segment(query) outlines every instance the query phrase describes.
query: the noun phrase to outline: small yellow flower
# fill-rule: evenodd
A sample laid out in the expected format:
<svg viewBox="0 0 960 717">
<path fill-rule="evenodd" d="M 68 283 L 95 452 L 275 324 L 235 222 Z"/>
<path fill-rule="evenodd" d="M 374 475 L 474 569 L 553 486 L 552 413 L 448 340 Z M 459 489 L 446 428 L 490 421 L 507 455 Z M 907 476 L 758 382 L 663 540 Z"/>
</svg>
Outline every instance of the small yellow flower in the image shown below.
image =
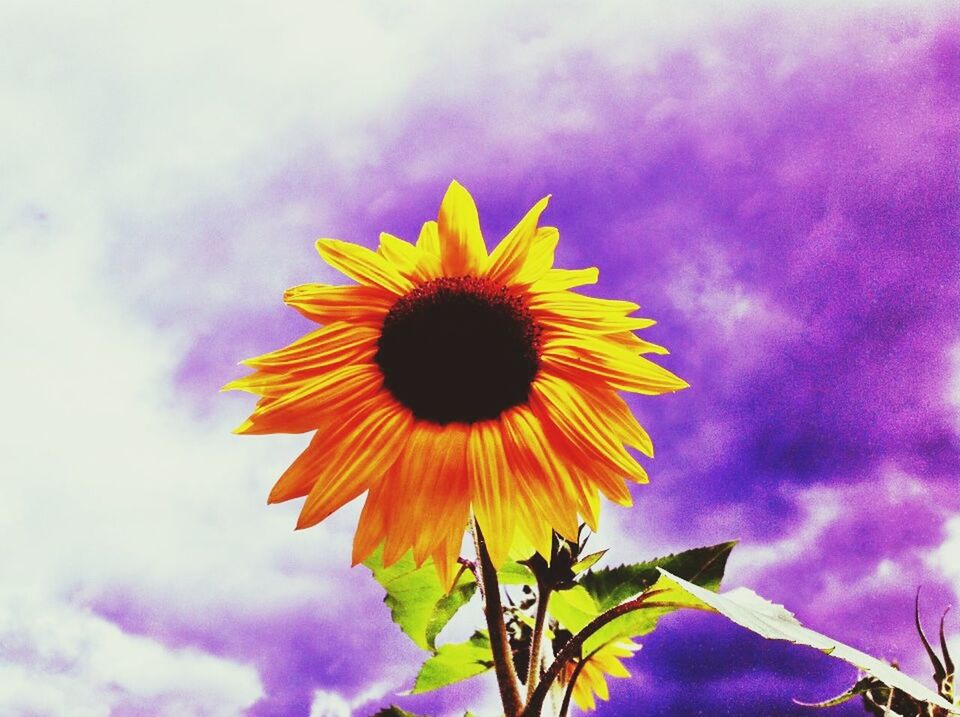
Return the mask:
<svg viewBox="0 0 960 717">
<path fill-rule="evenodd" d="M 550 197 L 540 200 L 489 255 L 482 236 L 476 206 L 465 188 L 453 181 L 442 200 L 438 220 L 426 222 L 415 245 L 382 233 L 377 251 L 330 238 L 317 241 L 319 255 L 358 284 L 343 286 L 307 284 L 287 290 L 284 301 L 323 327 L 284 348 L 243 362 L 255 372 L 226 386 L 260 395 L 255 412 L 235 432 L 249 434 L 316 432 L 310 444 L 280 478 L 268 498 L 271 503 L 306 496 L 297 528 L 311 527 L 363 493 L 367 494 L 354 541 L 353 562 L 362 561 L 382 544 L 387 565 L 411 549 L 417 564 L 432 556 L 443 579 L 455 563 L 471 512 L 484 532 L 493 563 L 500 565 L 516 541 L 549 556 L 552 530 L 575 541 L 580 517 L 595 530 L 601 493 L 622 506 L 632 502 L 624 479 L 646 483 L 647 473 L 623 446 L 629 445 L 652 457 L 652 443 L 617 392 L 660 394 L 685 388 L 687 383 L 641 355 L 667 352 L 632 333 L 655 322 L 631 316 L 637 304 L 587 297 L 569 289 L 597 282 L 598 269 L 565 270 L 552 268 L 559 230 L 537 225 Z"/>
<path fill-rule="evenodd" d="M 606 645 L 590 656 L 580 670 L 573 688 L 572 696 L 575 703 L 584 711 L 593 711 L 596 707 L 595 695 L 605 701 L 609 699 L 609 692 L 605 675 L 622 678 L 631 676 L 619 659 L 632 657 L 636 651 L 640 649 L 640 645 L 630 640 L 621 640 Z M 560 677 L 560 685 L 566 688 L 577 668 L 578 660 L 566 663 Z"/>
</svg>

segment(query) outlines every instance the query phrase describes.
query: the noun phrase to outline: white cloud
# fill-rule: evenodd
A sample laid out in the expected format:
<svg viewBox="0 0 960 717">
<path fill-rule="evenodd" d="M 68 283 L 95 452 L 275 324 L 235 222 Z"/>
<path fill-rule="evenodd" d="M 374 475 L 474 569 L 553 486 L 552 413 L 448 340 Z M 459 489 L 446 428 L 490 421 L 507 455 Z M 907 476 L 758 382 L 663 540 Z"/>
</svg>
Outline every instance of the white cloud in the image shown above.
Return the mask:
<svg viewBox="0 0 960 717">
<path fill-rule="evenodd" d="M 352 713 L 350 703 L 338 694 L 326 691 L 318 690 L 315 694 L 311 707 L 310 717 L 351 717 Z"/>
<path fill-rule="evenodd" d="M 952 585 L 956 601 L 960 604 L 960 515 L 948 521 L 945 526 L 946 538 L 939 548 L 928 557 L 928 564 L 932 568 L 940 571 Z M 952 646 L 952 653 L 956 662 L 956 656 L 960 653 L 960 628 L 954 612 L 953 617 L 947 624 L 953 626 L 948 644 Z"/>
<path fill-rule="evenodd" d="M 851 506 L 869 505 L 871 510 L 885 518 L 901 511 L 915 510 L 929 505 L 929 489 L 919 478 L 893 465 L 886 465 L 858 481 L 833 485 L 816 485 L 806 488 L 787 487 L 780 490 L 783 495 L 798 511 L 798 518 L 789 531 L 780 537 L 767 543 L 754 542 L 739 545 L 731 556 L 729 572 L 747 584 L 762 577 L 766 571 L 795 563 L 802 563 L 808 556 L 819 554 L 832 529 L 843 536 L 851 529 L 848 523 L 862 521 L 862 516 L 850 510 Z M 828 585 L 820 601 L 826 606 L 844 596 L 851 601 L 854 592 L 864 593 L 895 582 L 897 563 L 890 557 L 879 553 L 873 558 L 876 562 L 870 575 L 858 578 L 857 585 L 837 585 L 834 593 Z M 931 517 L 936 516 L 939 510 L 930 505 L 929 510 Z M 883 545 L 870 545 L 870 549 L 883 550 Z M 870 565 L 871 556 L 865 553 L 863 560 Z"/>
<path fill-rule="evenodd" d="M 182 715 L 207 715 L 211 717 L 235 717 L 260 697 L 262 689 L 255 669 L 189 649 L 171 649 L 147 638 L 125 634 L 116 625 L 84 611 L 59 604 L 40 604 L 32 600 L 12 601 L 6 592 L 0 605 L 0 709 L 5 714 L 75 715 L 79 717 L 97 717 L 148 712 L 159 717 L 174 717 Z"/>
<path fill-rule="evenodd" d="M 234 715 L 260 695 L 256 670 L 192 649 L 171 649 L 149 638 L 129 635 L 101 618 L 84 612 L 85 604 L 117 593 L 155 608 L 166 605 L 186 623 L 216 625 L 230 608 L 249 618 L 311 601 L 321 613 L 336 592 L 336 584 L 316 576 L 347 566 L 348 530 L 334 523 L 313 534 L 293 535 L 290 510 L 267 510 L 263 500 L 270 480 L 292 456 L 302 438 L 240 446 L 223 419 L 206 425 L 191 423 L 169 391 L 169 372 L 178 354 L 178 345 L 136 322 L 100 292 L 90 258 L 76 247 L 51 245 L 40 229 L 32 236 L 24 230 L 12 238 L 24 241 L 0 245 L 0 329 L 6 338 L 4 356 L 6 429 L 0 434 L 0 460 L 5 481 L 0 509 L 0 562 L 11 579 L 0 585 L 3 633 L 0 637 L 0 713 L 107 714 L 109 706 L 137 705 L 155 715 Z"/>
<path fill-rule="evenodd" d="M 958 435 L 960 432 L 960 343 L 956 343 L 949 351 L 950 371 L 950 375 L 947 383 L 946 398 L 948 404 L 953 406 L 956 412 L 956 423 Z"/>
<path fill-rule="evenodd" d="M 728 251 L 718 239 L 705 237 L 700 241 L 697 257 L 685 257 L 683 263 L 677 265 L 667 294 L 674 306 L 686 316 L 689 321 L 707 323 L 720 330 L 727 339 L 742 342 L 748 337 L 757 343 L 772 332 L 792 331 L 797 321 L 771 303 L 767 297 L 750 291 L 736 276 L 738 272 Z M 743 347 L 743 354 L 749 354 L 752 347 Z"/>
</svg>

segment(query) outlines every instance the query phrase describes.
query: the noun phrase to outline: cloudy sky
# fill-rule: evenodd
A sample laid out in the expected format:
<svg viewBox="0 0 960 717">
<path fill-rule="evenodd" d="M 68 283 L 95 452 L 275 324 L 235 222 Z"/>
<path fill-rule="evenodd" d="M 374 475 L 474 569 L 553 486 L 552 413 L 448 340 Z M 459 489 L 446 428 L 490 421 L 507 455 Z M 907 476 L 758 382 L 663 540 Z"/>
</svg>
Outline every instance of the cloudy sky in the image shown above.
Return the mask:
<svg viewBox="0 0 960 717">
<path fill-rule="evenodd" d="M 308 326 L 279 300 L 287 285 L 335 279 L 313 251 L 315 237 L 331 236 L 372 245 L 382 229 L 408 238 L 436 212 L 444 187 L 456 177 L 477 197 L 486 236 L 495 240 L 541 195 L 554 194 L 547 217 L 562 231 L 558 265 L 600 267 L 599 295 L 635 300 L 660 323 L 646 335 L 672 349 L 665 363 L 693 385 L 679 395 L 633 402 L 659 451 L 632 510 L 606 507 L 599 543 L 614 544 L 611 561 L 640 559 L 692 545 L 740 538 L 725 584 L 752 586 L 818 629 L 900 664 L 926 681 L 929 672 L 912 627 L 912 596 L 920 584 L 929 623 L 960 596 L 960 10 L 949 2 L 550 3 L 286 5 L 281 12 L 265 3 L 42 3 L 11 0 L 0 11 L 0 325 L 6 408 L 0 443 L 0 714 L 17 716 L 366 717 L 390 701 L 434 715 L 492 714 L 497 706 L 487 679 L 422 698 L 403 697 L 423 655 L 394 628 L 369 573 L 348 567 L 356 504 L 314 529 L 293 533 L 297 505 L 265 506 L 269 486 L 305 443 L 305 436 L 237 437 L 229 432 L 251 408 L 249 396 L 217 393 L 241 359 L 295 338 Z M 630 663 L 635 679 L 617 681 L 599 716 L 809 714 L 790 699 L 822 700 L 853 680 L 853 669 L 809 651 L 765 642 L 708 615 L 670 617 Z M 947 630 L 960 654 L 960 617 Z M 833 714 L 861 714 L 854 704 Z"/>
</svg>

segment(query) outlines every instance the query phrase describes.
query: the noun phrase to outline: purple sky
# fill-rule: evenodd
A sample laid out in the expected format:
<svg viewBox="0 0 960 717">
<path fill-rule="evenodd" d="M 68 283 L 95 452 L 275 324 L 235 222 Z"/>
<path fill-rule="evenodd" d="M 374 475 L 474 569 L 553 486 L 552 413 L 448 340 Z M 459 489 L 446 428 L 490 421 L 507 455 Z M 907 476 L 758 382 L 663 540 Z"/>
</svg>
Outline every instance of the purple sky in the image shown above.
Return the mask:
<svg viewBox="0 0 960 717">
<path fill-rule="evenodd" d="M 330 236 L 372 245 L 381 229 L 408 238 L 435 213 L 445 186 L 456 177 L 476 196 L 487 241 L 497 240 L 542 194 L 554 194 L 545 221 L 561 228 L 560 267 L 599 266 L 598 295 L 636 300 L 659 324 L 644 334 L 673 352 L 663 362 L 693 386 L 674 396 L 632 401 L 658 448 L 650 485 L 636 488 L 634 509 L 605 508 L 598 544 L 611 544 L 614 563 L 739 537 L 725 586 L 747 585 L 794 611 L 808 625 L 885 658 L 895 658 L 925 682 L 929 673 L 912 628 L 912 596 L 921 583 L 929 624 L 960 594 L 960 19 L 949 4 L 878 2 L 855 8 L 831 3 L 736 4 L 727 10 L 605 4 L 583 14 L 546 5 L 458 11 L 443 6 L 409 17 L 387 5 L 271 16 L 249 6 L 228 17 L 187 4 L 162 14 L 101 8 L 71 18 L 15 9 L 1 32 L 16 61 L 0 76 L 3 101 L 21 112 L 0 122 L 13 150 L 2 178 L 0 258 L 5 300 L 0 324 L 14 347 L 5 358 L 20 431 L 3 439 L 4 474 L 21 476 L 0 509 L 16 586 L 0 590 L 0 713 L 23 714 L 137 714 L 364 717 L 390 701 L 437 716 L 496 709 L 489 679 L 418 698 L 393 696 L 409 687 L 419 653 L 394 627 L 366 570 L 347 568 L 356 505 L 310 531 L 292 534 L 297 505 L 265 507 L 266 493 L 305 438 L 235 438 L 227 433 L 250 410 L 250 398 L 216 393 L 242 358 L 277 346 L 310 328 L 279 300 L 288 285 L 335 279 L 312 250 L 315 237 Z M 597 715 L 806 715 L 790 699 L 820 700 L 844 689 L 855 671 L 812 651 L 763 641 L 712 615 L 679 614 L 650 637 Z M 954 615 L 950 632 L 960 653 L 960 624 Z"/>
</svg>

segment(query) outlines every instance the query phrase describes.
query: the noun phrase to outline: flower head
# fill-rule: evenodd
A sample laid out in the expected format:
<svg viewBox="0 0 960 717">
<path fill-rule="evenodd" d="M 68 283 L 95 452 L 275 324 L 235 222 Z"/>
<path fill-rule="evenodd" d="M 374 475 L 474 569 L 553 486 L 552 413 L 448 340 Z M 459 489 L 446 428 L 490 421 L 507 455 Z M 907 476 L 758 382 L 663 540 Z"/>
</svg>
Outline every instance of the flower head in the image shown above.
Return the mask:
<svg viewBox="0 0 960 717">
<path fill-rule="evenodd" d="M 630 640 L 618 640 L 601 648 L 586 659 L 582 667 L 577 659 L 566 664 L 560 677 L 560 685 L 565 686 L 576 676 L 572 694 L 574 702 L 584 711 L 593 711 L 596 706 L 595 695 L 604 700 L 609 699 L 609 692 L 606 680 L 607 675 L 614 677 L 630 677 L 629 673 L 619 659 L 632 657 L 636 651 L 640 649 L 640 645 Z"/>
<path fill-rule="evenodd" d="M 432 556 L 442 577 L 454 565 L 471 512 L 483 531 L 493 562 L 499 566 L 513 545 L 523 543 L 549 556 L 553 529 L 575 541 L 580 517 L 595 530 L 601 493 L 618 504 L 629 505 L 632 499 L 623 479 L 645 483 L 648 476 L 624 445 L 652 457 L 652 443 L 617 391 L 659 395 L 688 385 L 642 355 L 667 353 L 633 334 L 655 322 L 631 316 L 637 304 L 587 297 L 570 289 L 597 281 L 598 269 L 552 269 L 558 230 L 537 225 L 550 197 L 542 199 L 488 255 L 473 198 L 454 181 L 443 199 L 437 221 L 426 221 L 415 245 L 383 233 L 377 251 L 329 238 L 316 242 L 321 257 L 358 283 L 344 286 L 309 284 L 287 290 L 284 301 L 323 327 L 284 348 L 243 362 L 255 372 L 226 386 L 260 395 L 256 409 L 236 433 L 316 432 L 310 444 L 280 478 L 270 494 L 270 503 L 306 496 L 297 527 L 313 526 L 348 502 L 367 492 L 354 543 L 353 562 L 363 561 L 381 543 L 387 565 L 411 549 L 418 564 Z"/>
</svg>

